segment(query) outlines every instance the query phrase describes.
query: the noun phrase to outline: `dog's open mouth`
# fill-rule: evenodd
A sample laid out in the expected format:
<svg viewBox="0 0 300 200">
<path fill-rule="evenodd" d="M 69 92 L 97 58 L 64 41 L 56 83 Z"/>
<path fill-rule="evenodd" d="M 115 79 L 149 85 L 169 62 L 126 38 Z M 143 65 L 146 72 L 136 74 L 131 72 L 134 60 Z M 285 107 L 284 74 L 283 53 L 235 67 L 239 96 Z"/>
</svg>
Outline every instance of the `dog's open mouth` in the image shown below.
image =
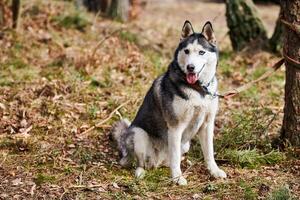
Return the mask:
<svg viewBox="0 0 300 200">
<path fill-rule="evenodd" d="M 195 73 L 188 73 L 186 76 L 186 81 L 190 84 L 195 84 L 196 83 L 198 79 L 198 75 Z"/>
</svg>

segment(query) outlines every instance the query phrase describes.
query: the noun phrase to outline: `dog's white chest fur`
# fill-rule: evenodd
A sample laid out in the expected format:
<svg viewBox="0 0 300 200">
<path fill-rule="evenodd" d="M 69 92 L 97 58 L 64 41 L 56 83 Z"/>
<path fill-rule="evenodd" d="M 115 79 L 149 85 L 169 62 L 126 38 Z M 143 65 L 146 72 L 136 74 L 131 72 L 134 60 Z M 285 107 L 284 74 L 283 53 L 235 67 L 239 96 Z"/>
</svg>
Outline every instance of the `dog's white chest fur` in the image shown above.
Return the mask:
<svg viewBox="0 0 300 200">
<path fill-rule="evenodd" d="M 207 95 L 204 97 L 198 92 L 189 88 L 183 90 L 187 95 L 189 99 L 187 100 L 181 98 L 177 96 L 174 98 L 173 105 L 174 114 L 178 117 L 180 121 L 187 123 L 187 127 L 184 131 L 182 137 L 182 142 L 184 143 L 190 141 L 195 135 L 203 124 L 204 126 L 208 115 L 216 113 L 218 105 L 218 100 Z"/>
</svg>

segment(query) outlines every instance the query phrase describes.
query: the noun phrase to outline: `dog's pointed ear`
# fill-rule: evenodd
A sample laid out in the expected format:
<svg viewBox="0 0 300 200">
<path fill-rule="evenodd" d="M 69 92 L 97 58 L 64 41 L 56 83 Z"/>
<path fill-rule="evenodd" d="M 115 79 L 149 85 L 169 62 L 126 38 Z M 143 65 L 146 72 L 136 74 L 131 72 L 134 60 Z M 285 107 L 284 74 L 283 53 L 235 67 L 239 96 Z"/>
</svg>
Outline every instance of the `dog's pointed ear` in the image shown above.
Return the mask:
<svg viewBox="0 0 300 200">
<path fill-rule="evenodd" d="M 191 23 L 187 20 L 186 20 L 183 26 L 181 35 L 181 39 L 182 39 L 186 38 L 194 33 L 194 31 Z"/>
<path fill-rule="evenodd" d="M 213 29 L 212 25 L 210 21 L 207 21 L 203 27 L 202 32 L 202 33 L 207 40 L 209 42 L 215 45 L 216 45 L 216 39 Z"/>
</svg>

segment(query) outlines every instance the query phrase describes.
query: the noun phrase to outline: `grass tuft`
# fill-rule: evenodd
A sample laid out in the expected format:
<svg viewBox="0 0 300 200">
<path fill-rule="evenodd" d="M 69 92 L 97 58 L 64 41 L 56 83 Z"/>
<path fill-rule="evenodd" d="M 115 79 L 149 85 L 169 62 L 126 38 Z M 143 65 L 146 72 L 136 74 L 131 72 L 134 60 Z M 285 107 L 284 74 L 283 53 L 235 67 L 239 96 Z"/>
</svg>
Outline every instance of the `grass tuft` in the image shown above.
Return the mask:
<svg viewBox="0 0 300 200">
<path fill-rule="evenodd" d="M 119 34 L 120 38 L 123 40 L 127 41 L 131 43 L 137 44 L 138 40 L 138 39 L 137 35 L 131 32 L 127 31 L 121 31 Z"/>
<path fill-rule="evenodd" d="M 278 151 L 272 151 L 266 154 L 260 153 L 257 149 L 247 150 L 233 150 L 229 149 L 225 151 L 223 155 L 223 159 L 227 159 L 233 164 L 235 164 L 243 168 L 249 168 L 253 169 L 258 167 L 262 165 L 270 164 L 270 165 L 279 163 L 285 159 L 285 155 L 282 153 Z"/>
<path fill-rule="evenodd" d="M 90 23 L 88 20 L 78 13 L 77 12 L 72 14 L 66 15 L 62 15 L 53 17 L 52 20 L 52 21 L 57 23 L 58 25 L 59 26 L 68 29 L 76 29 L 80 31 L 85 31 L 85 29 Z"/>
<path fill-rule="evenodd" d="M 263 108 L 261 109 L 253 109 L 246 111 L 241 112 L 239 111 L 233 114 L 232 124 L 227 124 L 222 130 L 221 137 L 218 138 L 216 142 L 216 148 L 218 152 L 222 151 L 227 148 L 234 149 L 253 149 L 254 147 L 261 146 L 266 147 L 269 151 L 268 143 L 269 143 L 268 139 L 261 139 L 261 136 L 265 136 L 268 130 L 270 124 L 276 115 L 273 111 L 267 108 Z M 257 107 L 254 104 L 253 107 Z"/>
<path fill-rule="evenodd" d="M 281 186 L 281 187 L 273 191 L 267 199 L 268 200 L 295 200 L 297 199 L 293 197 L 289 188 L 286 184 L 285 186 Z"/>
<path fill-rule="evenodd" d="M 255 194 L 255 192 L 251 186 L 244 181 L 242 181 L 240 182 L 240 186 L 244 191 L 244 199 L 247 200 L 253 200 L 257 199 L 257 195 L 258 196 L 256 192 Z"/>
<path fill-rule="evenodd" d="M 34 181 L 37 185 L 41 185 L 45 183 L 52 183 L 57 179 L 53 176 L 47 175 L 42 173 L 38 173 L 34 180 Z"/>
</svg>

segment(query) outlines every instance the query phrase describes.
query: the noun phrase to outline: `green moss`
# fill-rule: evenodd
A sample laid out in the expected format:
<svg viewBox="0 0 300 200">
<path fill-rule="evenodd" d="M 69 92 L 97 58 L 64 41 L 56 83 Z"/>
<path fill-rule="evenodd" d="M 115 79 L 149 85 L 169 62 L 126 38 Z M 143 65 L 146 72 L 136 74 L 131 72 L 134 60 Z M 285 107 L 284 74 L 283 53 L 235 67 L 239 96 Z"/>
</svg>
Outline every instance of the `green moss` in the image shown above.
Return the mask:
<svg viewBox="0 0 300 200">
<path fill-rule="evenodd" d="M 146 175 L 144 179 L 145 181 L 154 183 L 158 183 L 164 180 L 169 177 L 169 170 L 166 168 L 157 168 L 159 169 L 155 169 L 147 171 Z"/>
</svg>

